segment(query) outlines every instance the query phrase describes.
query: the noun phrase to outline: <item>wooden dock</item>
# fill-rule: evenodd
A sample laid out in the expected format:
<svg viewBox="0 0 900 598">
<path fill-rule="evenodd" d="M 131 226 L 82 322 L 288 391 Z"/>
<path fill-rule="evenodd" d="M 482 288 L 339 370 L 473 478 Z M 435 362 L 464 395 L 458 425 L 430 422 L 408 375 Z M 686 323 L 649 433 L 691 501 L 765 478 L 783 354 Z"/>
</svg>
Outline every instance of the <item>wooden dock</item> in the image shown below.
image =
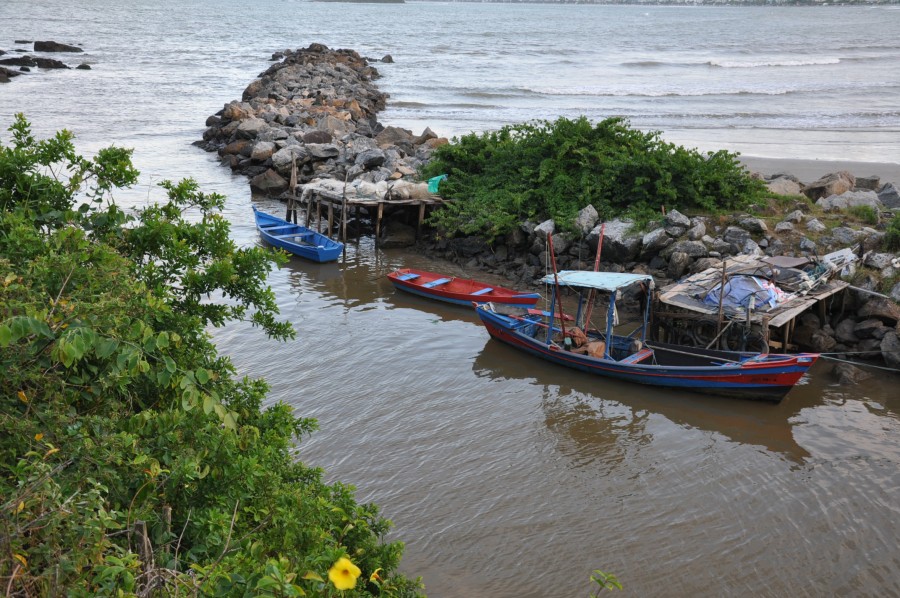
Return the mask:
<svg viewBox="0 0 900 598">
<path fill-rule="evenodd" d="M 400 180 L 374 184 L 358 181 L 342 182 L 331 179 L 317 179 L 301 185 L 297 185 L 295 170 L 293 170 L 288 191 L 280 197 L 287 202 L 286 220 L 297 223 L 299 209 L 305 210 L 305 226 L 310 227 L 314 218 L 316 231 L 331 236 L 338 229 L 340 241 L 347 243 L 347 225 L 350 214 L 359 220 L 359 210 L 364 207 L 372 212 L 376 245 L 380 240 L 385 207 L 399 207 L 416 211 L 416 239 L 418 239 L 425 219 L 427 208 L 441 205 L 445 202 L 441 196 L 427 192 L 427 183 L 414 183 Z"/>
</svg>

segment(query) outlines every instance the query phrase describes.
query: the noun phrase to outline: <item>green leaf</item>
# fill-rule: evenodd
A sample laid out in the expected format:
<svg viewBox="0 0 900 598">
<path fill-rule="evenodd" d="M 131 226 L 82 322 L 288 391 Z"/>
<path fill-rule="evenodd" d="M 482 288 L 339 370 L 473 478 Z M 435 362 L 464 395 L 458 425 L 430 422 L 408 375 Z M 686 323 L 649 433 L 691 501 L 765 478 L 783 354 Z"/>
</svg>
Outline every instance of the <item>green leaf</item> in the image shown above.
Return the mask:
<svg viewBox="0 0 900 598">
<path fill-rule="evenodd" d="M 157 348 L 164 349 L 169 346 L 169 337 L 167 332 L 163 331 L 157 335 L 156 344 Z"/>
<path fill-rule="evenodd" d="M 13 334 L 9 326 L 5 325 L 0 325 L 0 347 L 4 348 L 11 344 L 13 338 Z"/>
<path fill-rule="evenodd" d="M 210 375 L 208 371 L 204 368 L 198 368 L 196 371 L 196 378 L 198 382 L 202 385 L 207 383 L 210 379 Z"/>
<path fill-rule="evenodd" d="M 119 341 L 111 338 L 102 338 L 96 343 L 95 352 L 99 358 L 104 359 L 110 356 L 119 346 Z"/>
<path fill-rule="evenodd" d="M 209 414 L 213 411 L 216 401 L 210 396 L 204 393 L 203 398 L 203 410 L 205 414 Z"/>
</svg>

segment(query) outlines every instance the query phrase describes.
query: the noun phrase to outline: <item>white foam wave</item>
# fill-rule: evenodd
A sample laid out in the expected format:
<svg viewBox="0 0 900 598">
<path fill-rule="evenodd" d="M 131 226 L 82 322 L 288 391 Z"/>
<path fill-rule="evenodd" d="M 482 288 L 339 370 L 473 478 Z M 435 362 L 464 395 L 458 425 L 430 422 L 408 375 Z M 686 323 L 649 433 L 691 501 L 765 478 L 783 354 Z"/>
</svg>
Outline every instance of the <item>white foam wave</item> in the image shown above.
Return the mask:
<svg viewBox="0 0 900 598">
<path fill-rule="evenodd" d="M 706 63 L 713 67 L 728 68 L 752 68 L 775 67 L 790 67 L 817 66 L 839 64 L 842 59 L 833 57 L 823 57 L 821 58 L 814 58 L 794 60 L 782 60 L 778 59 L 768 60 L 743 61 L 723 60 L 712 60 Z"/>
</svg>

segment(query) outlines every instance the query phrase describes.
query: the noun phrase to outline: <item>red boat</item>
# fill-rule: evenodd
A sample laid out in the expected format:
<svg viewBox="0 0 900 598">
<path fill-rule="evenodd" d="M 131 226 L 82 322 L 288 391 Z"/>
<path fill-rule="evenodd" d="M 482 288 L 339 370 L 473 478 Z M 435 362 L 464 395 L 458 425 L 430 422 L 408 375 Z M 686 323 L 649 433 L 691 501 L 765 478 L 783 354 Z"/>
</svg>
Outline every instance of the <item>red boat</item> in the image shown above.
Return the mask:
<svg viewBox="0 0 900 598">
<path fill-rule="evenodd" d="M 432 299 L 463 305 L 470 306 L 474 303 L 488 303 L 508 304 L 526 307 L 534 306 L 542 297 L 537 293 L 523 293 L 515 290 L 468 279 L 449 276 L 426 271 L 404 268 L 388 274 L 388 278 L 397 289 Z"/>
</svg>

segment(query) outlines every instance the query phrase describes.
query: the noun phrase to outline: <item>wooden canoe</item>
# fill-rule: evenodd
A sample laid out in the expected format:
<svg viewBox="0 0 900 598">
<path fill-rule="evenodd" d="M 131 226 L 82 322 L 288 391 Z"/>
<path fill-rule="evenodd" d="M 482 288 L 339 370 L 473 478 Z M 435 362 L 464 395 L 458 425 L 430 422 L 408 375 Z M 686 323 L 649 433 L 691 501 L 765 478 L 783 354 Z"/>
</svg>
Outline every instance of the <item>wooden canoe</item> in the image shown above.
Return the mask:
<svg viewBox="0 0 900 598">
<path fill-rule="evenodd" d="M 331 239 L 325 235 L 303 226 L 291 223 L 287 221 L 259 210 L 254 205 L 253 209 L 257 229 L 264 240 L 271 245 L 278 247 L 298 256 L 317 262 L 327 262 L 336 260 L 342 255 L 344 244 Z"/>
<path fill-rule="evenodd" d="M 404 268 L 388 274 L 389 279 L 396 289 L 428 298 L 456 304 L 470 306 L 474 303 L 484 303 L 488 302 L 529 307 L 534 306 L 542 297 L 537 293 L 524 293 L 511 289 L 469 279 L 454 277 L 427 271 Z"/>
</svg>

